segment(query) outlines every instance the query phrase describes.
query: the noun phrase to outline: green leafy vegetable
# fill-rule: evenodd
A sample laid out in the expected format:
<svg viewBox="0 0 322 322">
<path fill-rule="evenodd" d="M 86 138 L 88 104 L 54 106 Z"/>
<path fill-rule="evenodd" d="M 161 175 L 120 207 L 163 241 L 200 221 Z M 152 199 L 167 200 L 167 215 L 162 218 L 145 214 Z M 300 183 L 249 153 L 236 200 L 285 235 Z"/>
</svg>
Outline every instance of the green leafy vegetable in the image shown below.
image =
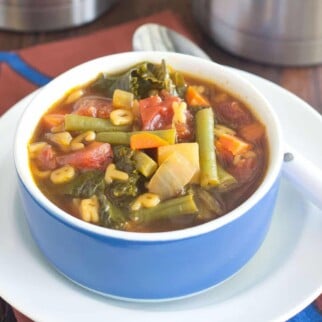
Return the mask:
<svg viewBox="0 0 322 322">
<path fill-rule="evenodd" d="M 155 64 L 148 62 L 141 63 L 118 75 L 100 74 L 98 78 L 92 83 L 90 87 L 92 91 L 98 92 L 109 97 L 112 97 L 113 93 L 117 88 L 125 91 L 132 92 L 137 99 L 145 98 L 149 96 L 151 92 L 158 91 L 164 89 L 173 95 L 179 95 L 183 97 L 186 85 L 182 74 L 176 72 L 172 73 L 163 59 L 162 64 Z"/>
<path fill-rule="evenodd" d="M 105 194 L 108 190 L 104 178 L 104 172 L 94 170 L 96 171 L 89 171 L 82 173 L 71 182 L 62 187 L 60 193 L 70 196 L 74 198 L 89 198 L 96 194 L 99 202 L 99 224 L 102 226 L 111 228 L 116 229 L 122 229 L 127 221 L 128 219 L 121 209 L 119 209 L 111 203 Z"/>
<path fill-rule="evenodd" d="M 105 173 L 101 171 L 96 170 L 92 171 L 88 171 L 80 174 L 73 180 L 65 185 L 61 187 L 59 193 L 71 196 L 75 198 L 89 198 L 94 195 L 99 193 L 103 193 L 105 188 L 104 174 Z"/>
<path fill-rule="evenodd" d="M 144 184 L 146 180 L 144 176 L 140 174 L 136 167 L 136 161 L 134 157 L 135 152 L 126 146 L 121 145 L 113 147 L 114 161 L 117 169 L 125 172 L 129 175 L 129 179 L 126 181 L 120 181 L 116 180 L 111 183 L 106 191 L 107 196 L 110 201 L 117 207 L 124 209 L 128 209 L 130 203 L 140 194 L 144 191 Z"/>
<path fill-rule="evenodd" d="M 126 146 L 122 145 L 118 145 L 114 147 L 113 148 L 114 162 L 116 166 L 117 169 L 130 173 L 136 170 L 136 163 L 134 159 L 134 157 L 135 151 Z"/>
<path fill-rule="evenodd" d="M 98 197 L 100 205 L 99 216 L 100 214 L 100 219 L 99 224 L 102 226 L 106 227 L 120 230 L 124 228 L 124 225 L 127 223 L 128 219 L 124 212 L 120 209 L 116 207 L 111 203 L 108 200 L 105 195 L 102 194 L 98 196 Z"/>
</svg>

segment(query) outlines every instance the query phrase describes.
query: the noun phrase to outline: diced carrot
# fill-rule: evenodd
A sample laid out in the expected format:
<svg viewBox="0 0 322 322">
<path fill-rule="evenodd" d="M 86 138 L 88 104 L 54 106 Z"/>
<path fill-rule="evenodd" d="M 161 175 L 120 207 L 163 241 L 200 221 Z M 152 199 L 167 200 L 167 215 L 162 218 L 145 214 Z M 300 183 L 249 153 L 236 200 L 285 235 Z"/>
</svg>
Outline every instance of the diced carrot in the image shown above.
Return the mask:
<svg viewBox="0 0 322 322">
<path fill-rule="evenodd" d="M 155 148 L 169 144 L 167 141 L 154 134 L 144 132 L 146 133 L 139 133 L 131 135 L 130 142 L 131 149 L 135 150 L 151 148 Z"/>
<path fill-rule="evenodd" d="M 50 129 L 59 125 L 63 123 L 65 114 L 47 114 L 42 117 L 42 123 L 46 128 Z"/>
<path fill-rule="evenodd" d="M 265 133 L 265 129 L 263 125 L 258 122 L 253 122 L 253 123 L 243 126 L 239 131 L 239 135 L 247 141 L 254 143 L 258 141 L 263 137 Z"/>
<path fill-rule="evenodd" d="M 246 142 L 233 135 L 225 134 L 223 134 L 218 138 L 216 142 L 216 147 L 217 145 L 219 149 L 224 149 L 230 151 L 234 156 L 240 154 L 244 153 L 252 148 L 252 146 Z"/>
<path fill-rule="evenodd" d="M 207 99 L 202 96 L 197 90 L 196 88 L 192 86 L 188 86 L 186 93 L 186 97 L 185 98 L 189 106 L 210 106 L 210 104 Z"/>
</svg>

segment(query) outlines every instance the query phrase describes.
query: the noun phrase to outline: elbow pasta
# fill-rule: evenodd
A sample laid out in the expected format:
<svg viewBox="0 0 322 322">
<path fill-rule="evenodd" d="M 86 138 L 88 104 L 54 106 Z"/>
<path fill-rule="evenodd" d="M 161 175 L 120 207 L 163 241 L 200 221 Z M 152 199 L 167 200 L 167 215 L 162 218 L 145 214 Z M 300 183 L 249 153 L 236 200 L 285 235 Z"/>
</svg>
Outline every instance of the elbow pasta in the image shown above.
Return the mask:
<svg viewBox="0 0 322 322">
<path fill-rule="evenodd" d="M 86 131 L 73 138 L 70 144 L 70 147 L 72 151 L 80 150 L 81 149 L 85 147 L 85 144 L 82 142 L 90 142 L 94 141 L 96 137 L 96 133 L 93 131 Z"/>
<path fill-rule="evenodd" d="M 81 217 L 84 221 L 89 222 L 97 223 L 99 220 L 99 202 L 96 196 L 94 195 L 93 197 L 86 199 L 81 199 L 79 208 Z"/>
<path fill-rule="evenodd" d="M 79 90 L 75 90 L 70 93 L 66 99 L 65 103 L 68 104 L 73 103 L 81 97 L 83 96 L 84 92 L 84 90 L 82 89 L 77 89 Z"/>
<path fill-rule="evenodd" d="M 46 142 L 40 141 L 41 142 L 36 142 L 29 144 L 28 149 L 29 154 L 31 158 L 35 158 L 40 151 L 44 148 L 50 145 Z"/>
<path fill-rule="evenodd" d="M 116 169 L 116 168 L 115 164 L 112 163 L 107 166 L 105 173 L 105 182 L 109 184 L 113 182 L 113 180 L 119 180 L 124 181 L 128 180 L 129 176 L 127 173 Z"/>
<path fill-rule="evenodd" d="M 173 102 L 172 107 L 174 113 L 173 118 L 173 124 L 180 123 L 186 123 L 186 118 L 187 104 L 184 102 L 179 102 L 181 103 L 175 102 Z"/>
<path fill-rule="evenodd" d="M 87 131 L 80 134 L 74 138 L 73 137 L 72 143 L 81 142 L 86 141 L 84 142 L 89 142 L 94 141 L 96 137 L 96 133 L 95 132 L 90 130 L 91 131 Z"/>
<path fill-rule="evenodd" d="M 75 177 L 76 173 L 75 169 L 71 166 L 70 165 L 66 165 L 64 166 L 59 168 L 51 172 L 50 177 L 51 181 L 55 184 L 59 184 L 66 183 L 70 181 Z"/>
<path fill-rule="evenodd" d="M 131 210 L 134 211 L 136 211 L 142 208 L 150 208 L 154 207 L 160 203 L 160 198 L 157 194 L 151 193 L 145 193 L 139 196 L 138 196 L 131 206 Z"/>
</svg>

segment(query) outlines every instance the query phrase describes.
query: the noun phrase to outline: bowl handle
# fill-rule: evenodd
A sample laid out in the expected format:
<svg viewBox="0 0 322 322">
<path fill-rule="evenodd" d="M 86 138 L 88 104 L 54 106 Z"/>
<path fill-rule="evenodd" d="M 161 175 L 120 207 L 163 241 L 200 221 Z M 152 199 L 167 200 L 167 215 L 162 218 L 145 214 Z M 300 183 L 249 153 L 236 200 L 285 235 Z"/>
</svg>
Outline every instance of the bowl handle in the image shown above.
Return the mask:
<svg viewBox="0 0 322 322">
<path fill-rule="evenodd" d="M 293 183 L 294 187 L 307 197 L 308 199 L 321 209 L 322 209 L 322 169 L 315 164 L 309 160 L 301 153 L 294 148 L 287 145 L 285 147 L 285 151 L 288 151 L 284 155 L 283 174 Z"/>
</svg>

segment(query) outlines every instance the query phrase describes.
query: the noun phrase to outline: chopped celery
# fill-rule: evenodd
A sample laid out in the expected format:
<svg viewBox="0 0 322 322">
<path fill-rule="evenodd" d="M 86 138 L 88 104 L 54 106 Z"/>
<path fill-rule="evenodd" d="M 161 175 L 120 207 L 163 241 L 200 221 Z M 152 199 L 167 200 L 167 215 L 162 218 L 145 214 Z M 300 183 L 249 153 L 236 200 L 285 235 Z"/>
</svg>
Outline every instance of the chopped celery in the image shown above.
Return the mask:
<svg viewBox="0 0 322 322">
<path fill-rule="evenodd" d="M 135 151 L 134 158 L 134 159 L 136 162 L 136 167 L 140 173 L 144 175 L 145 177 L 149 177 L 156 171 L 157 167 L 157 163 L 149 156 L 145 153 L 141 151 Z"/>
<path fill-rule="evenodd" d="M 154 174 L 151 179 L 148 185 L 148 190 L 153 193 L 156 193 L 160 198 L 162 200 L 170 198 L 176 196 L 182 192 L 186 184 L 190 182 L 192 178 L 195 173 L 195 168 L 190 161 L 181 154 L 177 152 L 172 152 L 169 156 L 159 167 Z"/>
</svg>

